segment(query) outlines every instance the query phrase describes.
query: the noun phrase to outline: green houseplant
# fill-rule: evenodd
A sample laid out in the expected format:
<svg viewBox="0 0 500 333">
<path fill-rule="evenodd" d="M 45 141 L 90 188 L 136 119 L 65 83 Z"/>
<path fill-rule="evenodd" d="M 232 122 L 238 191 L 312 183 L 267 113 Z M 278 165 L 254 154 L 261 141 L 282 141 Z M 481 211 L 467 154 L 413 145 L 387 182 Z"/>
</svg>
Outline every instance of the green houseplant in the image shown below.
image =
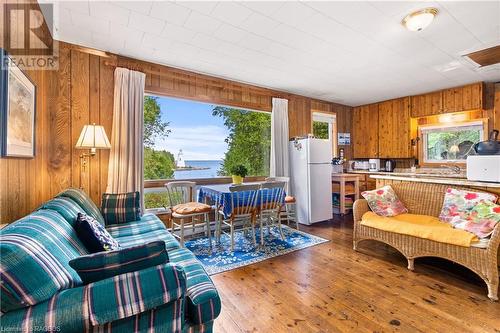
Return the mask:
<svg viewBox="0 0 500 333">
<path fill-rule="evenodd" d="M 230 171 L 231 171 L 233 184 L 242 184 L 244 179 L 247 175 L 248 173 L 248 169 L 243 165 L 236 165 L 232 167 Z"/>
</svg>

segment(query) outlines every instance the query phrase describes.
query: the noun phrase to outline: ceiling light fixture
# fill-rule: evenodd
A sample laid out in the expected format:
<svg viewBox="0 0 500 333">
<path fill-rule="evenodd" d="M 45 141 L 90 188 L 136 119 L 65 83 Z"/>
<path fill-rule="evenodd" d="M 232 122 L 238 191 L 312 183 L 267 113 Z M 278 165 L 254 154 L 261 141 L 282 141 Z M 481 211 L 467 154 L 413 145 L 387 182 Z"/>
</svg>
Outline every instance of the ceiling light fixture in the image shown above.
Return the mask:
<svg viewBox="0 0 500 333">
<path fill-rule="evenodd" d="M 416 11 L 409 14 L 402 20 L 402 24 L 410 31 L 421 31 L 431 24 L 435 16 L 437 15 L 438 11 L 436 8 L 427 8 L 420 10 Z"/>
</svg>

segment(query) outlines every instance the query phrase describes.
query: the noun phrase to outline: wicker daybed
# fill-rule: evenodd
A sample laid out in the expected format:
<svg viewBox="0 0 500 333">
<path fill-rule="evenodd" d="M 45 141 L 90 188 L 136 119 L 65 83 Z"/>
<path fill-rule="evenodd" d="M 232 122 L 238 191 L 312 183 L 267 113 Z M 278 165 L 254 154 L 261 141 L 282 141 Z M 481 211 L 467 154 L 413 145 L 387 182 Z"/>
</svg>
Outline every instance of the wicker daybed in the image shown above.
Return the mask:
<svg viewBox="0 0 500 333">
<path fill-rule="evenodd" d="M 466 247 L 448 244 L 417 237 L 385 231 L 362 225 L 361 224 L 362 215 L 370 210 L 365 199 L 355 200 L 353 212 L 354 222 L 353 249 L 357 250 L 358 243 L 363 240 L 376 240 L 392 246 L 404 255 L 408 261 L 408 270 L 414 270 L 414 259 L 420 257 L 438 257 L 450 260 L 468 268 L 480 276 L 486 283 L 488 290 L 488 297 L 494 301 L 498 300 L 499 273 L 498 268 L 498 253 L 500 241 L 500 224 L 497 224 L 489 242 L 485 248 L 473 247 Z M 451 186 L 438 184 L 409 182 L 405 183 L 390 184 L 398 196 L 412 214 L 439 216 L 442 206 L 446 189 Z M 456 189 L 461 187 L 452 186 Z"/>
</svg>

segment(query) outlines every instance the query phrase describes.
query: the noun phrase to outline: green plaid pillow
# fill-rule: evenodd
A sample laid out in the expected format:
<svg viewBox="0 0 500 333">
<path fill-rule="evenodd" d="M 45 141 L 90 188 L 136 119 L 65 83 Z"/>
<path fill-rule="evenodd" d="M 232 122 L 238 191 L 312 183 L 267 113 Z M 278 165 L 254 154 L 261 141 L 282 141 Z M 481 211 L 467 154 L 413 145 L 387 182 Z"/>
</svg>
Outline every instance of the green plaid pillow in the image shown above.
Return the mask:
<svg viewBox="0 0 500 333">
<path fill-rule="evenodd" d="M 140 201 L 140 192 L 130 192 L 132 193 L 114 194 L 103 193 L 102 199 L 101 212 L 104 218 L 106 226 L 107 225 L 125 223 L 140 220 L 141 216 Z"/>
<path fill-rule="evenodd" d="M 168 255 L 166 251 L 165 242 L 161 241 L 154 241 L 149 243 L 127 248 L 123 248 L 118 250 L 103 252 L 82 256 L 71 260 L 69 264 L 78 274 L 84 283 L 89 283 L 102 280 L 110 277 L 130 272 L 134 272 L 151 267 L 163 264 L 168 262 Z"/>
</svg>

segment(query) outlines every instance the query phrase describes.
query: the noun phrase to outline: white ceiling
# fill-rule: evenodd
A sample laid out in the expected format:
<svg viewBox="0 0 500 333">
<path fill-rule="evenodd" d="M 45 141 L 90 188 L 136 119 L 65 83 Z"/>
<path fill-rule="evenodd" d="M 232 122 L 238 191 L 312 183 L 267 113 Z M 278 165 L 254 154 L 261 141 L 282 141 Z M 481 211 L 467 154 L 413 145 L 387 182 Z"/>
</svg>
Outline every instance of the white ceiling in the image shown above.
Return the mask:
<svg viewBox="0 0 500 333">
<path fill-rule="evenodd" d="M 215 2 L 209 1 L 64 1 L 55 3 L 53 35 L 56 39 L 144 60 L 271 88 L 350 105 L 357 105 L 479 81 L 500 81 L 500 69 L 498 65 L 479 70 L 460 56 L 471 51 L 500 44 L 500 1 L 441 1 L 437 2 L 387 1 L 334 1 L 327 2 L 293 1 L 284 2 L 270 1 Z M 400 23 L 401 19 L 411 11 L 431 6 L 440 11 L 432 25 L 420 33 L 407 31 Z"/>
</svg>

